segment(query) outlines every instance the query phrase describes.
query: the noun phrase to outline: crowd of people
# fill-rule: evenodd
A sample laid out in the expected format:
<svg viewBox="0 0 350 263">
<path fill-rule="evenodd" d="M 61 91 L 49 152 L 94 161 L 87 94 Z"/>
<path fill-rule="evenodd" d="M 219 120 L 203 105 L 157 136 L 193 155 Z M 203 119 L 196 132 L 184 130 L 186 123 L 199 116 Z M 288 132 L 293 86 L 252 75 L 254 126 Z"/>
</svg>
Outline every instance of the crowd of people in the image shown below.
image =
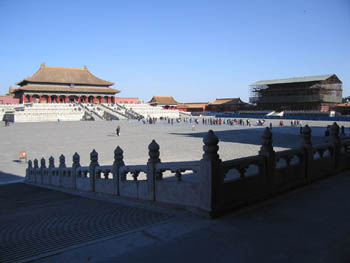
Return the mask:
<svg viewBox="0 0 350 263">
<path fill-rule="evenodd" d="M 301 127 L 302 125 L 302 121 L 300 120 L 301 121 L 297 120 L 291 120 L 290 122 L 290 126 L 294 126 Z M 280 126 L 284 126 L 284 124 L 283 120 L 280 120 L 279 125 Z"/>
<path fill-rule="evenodd" d="M 142 119 L 143 124 L 155 124 L 160 121 L 164 122 L 162 123 L 167 123 L 171 125 L 174 125 L 174 123 L 186 123 L 193 124 L 193 125 L 201 123 L 204 125 L 228 125 L 235 126 L 233 125 L 248 126 L 252 126 L 252 123 L 250 119 L 233 119 L 227 118 L 205 117 L 192 117 L 176 118 L 172 118 L 163 117 L 159 118 L 150 118 Z M 257 126 L 262 126 L 265 124 L 265 120 L 257 120 L 256 123 Z"/>
</svg>

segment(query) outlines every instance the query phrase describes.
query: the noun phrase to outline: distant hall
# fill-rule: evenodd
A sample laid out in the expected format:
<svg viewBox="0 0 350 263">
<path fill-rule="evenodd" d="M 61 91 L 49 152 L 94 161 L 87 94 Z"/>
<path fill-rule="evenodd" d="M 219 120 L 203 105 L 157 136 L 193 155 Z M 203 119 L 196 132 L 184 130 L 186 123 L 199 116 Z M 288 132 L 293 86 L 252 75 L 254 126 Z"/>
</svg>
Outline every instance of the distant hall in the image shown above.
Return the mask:
<svg viewBox="0 0 350 263">
<path fill-rule="evenodd" d="M 41 103 L 67 103 L 71 102 L 100 103 L 115 103 L 115 95 L 121 91 L 109 87 L 115 84 L 114 83 L 98 78 L 89 71 L 86 66 L 82 68 L 51 67 L 47 66 L 43 63 L 39 69 L 35 74 L 16 83 L 19 87 L 11 91 L 15 98 L 20 99 L 20 103 L 28 103 L 32 102 Z"/>
</svg>

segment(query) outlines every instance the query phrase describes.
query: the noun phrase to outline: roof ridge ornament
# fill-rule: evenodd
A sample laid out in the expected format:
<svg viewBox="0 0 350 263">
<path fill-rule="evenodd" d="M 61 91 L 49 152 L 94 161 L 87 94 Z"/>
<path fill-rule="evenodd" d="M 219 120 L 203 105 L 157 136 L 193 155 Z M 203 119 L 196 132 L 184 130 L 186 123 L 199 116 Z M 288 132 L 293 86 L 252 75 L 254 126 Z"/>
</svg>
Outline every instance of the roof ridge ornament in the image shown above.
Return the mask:
<svg viewBox="0 0 350 263">
<path fill-rule="evenodd" d="M 88 70 L 88 68 L 85 64 L 84 66 L 84 70 Z"/>
<path fill-rule="evenodd" d="M 45 68 L 45 63 L 44 61 L 41 65 L 41 68 Z"/>
</svg>

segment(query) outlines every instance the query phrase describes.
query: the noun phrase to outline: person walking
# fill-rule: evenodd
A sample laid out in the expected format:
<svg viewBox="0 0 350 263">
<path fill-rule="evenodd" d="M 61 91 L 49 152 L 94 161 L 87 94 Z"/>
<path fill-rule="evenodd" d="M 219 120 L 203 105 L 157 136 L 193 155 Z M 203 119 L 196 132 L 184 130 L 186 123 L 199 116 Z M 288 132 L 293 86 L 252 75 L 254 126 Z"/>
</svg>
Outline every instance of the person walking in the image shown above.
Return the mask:
<svg viewBox="0 0 350 263">
<path fill-rule="evenodd" d="M 118 124 L 116 131 L 117 136 L 120 136 L 120 126 Z"/>
</svg>

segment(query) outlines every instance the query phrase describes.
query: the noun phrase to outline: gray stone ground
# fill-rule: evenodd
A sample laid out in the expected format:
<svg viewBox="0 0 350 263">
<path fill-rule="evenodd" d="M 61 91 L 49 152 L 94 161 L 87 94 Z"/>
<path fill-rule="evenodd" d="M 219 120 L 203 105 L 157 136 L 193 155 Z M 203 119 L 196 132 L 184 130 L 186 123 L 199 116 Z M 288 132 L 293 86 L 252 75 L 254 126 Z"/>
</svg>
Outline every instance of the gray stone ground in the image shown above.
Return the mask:
<svg viewBox="0 0 350 263">
<path fill-rule="evenodd" d="M 219 147 L 219 153 L 222 160 L 226 160 L 258 154 L 261 140 L 262 127 L 256 127 L 218 125 L 214 126 L 198 124 L 193 132 L 192 128 L 193 124 L 185 123 L 170 125 L 165 122 L 159 122 L 155 125 L 145 124 L 135 121 L 114 121 L 110 122 L 85 122 L 17 123 L 5 128 L 4 123 L 0 123 L 0 184 L 12 181 L 20 180 L 24 177 L 26 164 L 18 160 L 20 151 L 26 151 L 29 159 L 42 158 L 48 159 L 52 155 L 55 159 L 55 164 L 58 165 L 58 157 L 62 154 L 66 155 L 66 164 L 71 166 L 72 156 L 76 151 L 81 155 L 81 166 L 89 166 L 89 154 L 94 148 L 98 152 L 100 165 L 112 165 L 114 149 L 119 145 L 124 151 L 124 159 L 126 164 L 146 164 L 148 157 L 148 145 L 154 138 L 160 146 L 161 161 L 181 161 L 200 160 L 203 153 L 202 147 L 203 145 L 202 138 L 209 129 L 213 129 L 216 133 L 220 140 Z M 273 120 L 274 147 L 276 151 L 298 146 L 300 141 L 299 128 L 287 126 L 277 128 L 279 120 Z M 325 126 L 332 122 L 317 122 L 309 121 L 302 124 L 308 124 L 313 128 L 314 144 L 322 142 Z M 118 124 L 121 128 L 121 136 L 117 137 L 114 132 Z M 338 123 L 347 127 L 347 134 L 350 123 Z M 284 124 L 289 125 L 290 121 L 285 120 Z"/>
<path fill-rule="evenodd" d="M 294 263 L 309 262 L 343 263 L 350 262 L 350 204 L 349 199 L 350 173 L 347 171 L 341 174 L 302 188 L 281 196 L 229 214 L 216 220 L 208 220 L 173 211 L 176 217 L 164 223 L 157 224 L 113 237 L 107 240 L 98 240 L 92 243 L 84 243 L 77 247 L 72 247 L 63 251 L 57 251 L 55 255 L 51 255 L 44 258 L 40 257 L 32 262 L 48 263 L 75 262 L 148 262 L 156 263 L 169 262 L 237 262 L 241 263 L 270 262 L 282 263 L 289 262 Z"/>
<path fill-rule="evenodd" d="M 341 174 L 302 188 L 282 196 L 230 214 L 216 220 L 209 220 L 196 217 L 180 211 L 146 205 L 145 209 L 160 211 L 173 214 L 173 218 L 166 222 L 136 229 L 107 239 L 100 239 L 90 243 L 82 243 L 64 250 L 57 251 L 53 254 L 39 256 L 34 262 L 196 262 L 350 262 L 350 226 L 349 197 L 350 175 L 347 171 Z M 167 124 L 145 125 L 135 122 L 63 122 L 59 123 L 29 123 L 15 124 L 9 127 L 0 126 L 0 172 L 0 184 L 23 178 L 26 165 L 17 162 L 19 151 L 27 151 L 30 159 L 53 156 L 57 159 L 61 153 L 66 155 L 67 163 L 71 164 L 71 156 L 76 150 L 81 155 L 82 165 L 88 165 L 90 152 L 94 147 L 99 153 L 100 164 L 111 164 L 113 160 L 113 152 L 117 144 L 123 148 L 126 164 L 144 164 L 147 159 L 147 145 L 155 138 L 160 145 L 162 161 L 199 160 L 202 154 L 202 137 L 209 129 L 213 129 L 220 139 L 220 156 L 224 160 L 256 154 L 259 150 L 262 131 L 261 127 L 219 126 L 208 126 L 198 125 L 193 132 L 190 124 L 178 124 L 171 126 Z M 273 128 L 275 150 L 281 150 L 299 145 L 299 128 L 287 127 Z M 324 127 L 331 122 L 307 122 L 313 128 L 313 140 L 314 144 L 324 141 Z M 108 202 L 143 207 L 143 204 L 136 204 L 123 200 L 107 200 Z M 114 132 L 117 125 L 121 125 L 121 137 L 115 137 Z M 43 201 L 40 207 L 44 213 L 49 202 Z M 349 134 L 349 123 L 338 123 L 345 126 Z M 88 194 L 84 197 L 101 198 Z M 274 121 L 275 127 L 279 121 Z"/>
</svg>

